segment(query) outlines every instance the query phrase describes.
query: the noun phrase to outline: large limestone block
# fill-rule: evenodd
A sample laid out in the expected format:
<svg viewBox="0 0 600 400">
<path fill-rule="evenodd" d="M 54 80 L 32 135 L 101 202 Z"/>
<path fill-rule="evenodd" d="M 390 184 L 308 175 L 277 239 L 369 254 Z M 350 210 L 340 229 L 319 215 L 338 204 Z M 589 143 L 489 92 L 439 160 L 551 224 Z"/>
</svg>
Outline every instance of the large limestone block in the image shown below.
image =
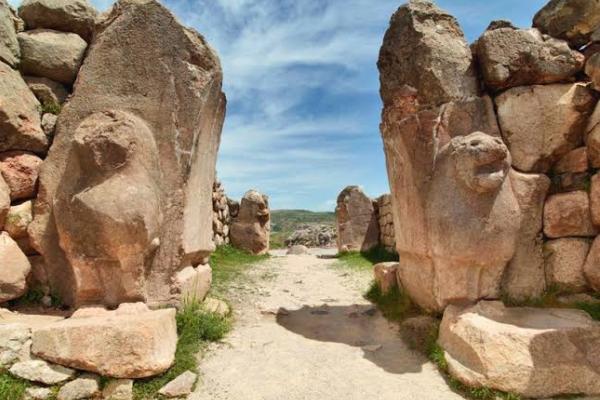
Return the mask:
<svg viewBox="0 0 600 400">
<path fill-rule="evenodd" d="M 378 64 L 381 76 L 381 96 L 385 105 L 393 104 L 398 91 L 406 84 L 418 90 L 418 101 L 424 105 L 440 105 L 447 102 L 477 95 L 478 86 L 473 67 L 471 51 L 455 18 L 439 8 L 430 1 L 422 0 L 411 0 L 408 4 L 401 6 L 392 17 L 381 48 Z"/>
<path fill-rule="evenodd" d="M 348 186 L 338 196 L 337 200 L 336 213 L 337 231 L 338 235 L 337 240 L 338 248 L 339 252 L 358 251 L 365 252 L 371 250 L 379 245 L 379 226 L 377 214 L 372 200 L 357 186 Z"/>
<path fill-rule="evenodd" d="M 42 153 L 48 149 L 48 141 L 41 128 L 41 124 L 39 108 L 40 104 L 29 89 L 18 71 L 14 70 L 0 61 L 0 132 L 0 151 L 17 150 L 25 150 Z"/>
<path fill-rule="evenodd" d="M 230 235 L 231 243 L 235 247 L 257 255 L 265 254 L 269 251 L 270 229 L 270 213 L 268 197 L 254 190 L 249 190 L 244 196 L 241 201 L 238 214 L 233 221 L 231 226 Z"/>
<path fill-rule="evenodd" d="M 222 73 L 218 57 L 199 34 L 180 25 L 173 15 L 156 1 L 123 0 L 117 3 L 104 21 L 89 50 L 68 105 L 60 114 L 51 154 L 45 161 L 40 177 L 40 193 L 34 209 L 35 218 L 30 230 L 34 245 L 47 261 L 51 285 L 68 304 L 104 303 L 115 304 L 133 299 L 162 304 L 176 302 L 174 291 L 175 275 L 186 267 L 199 265 L 214 249 L 212 238 L 212 186 L 214 179 L 216 158 L 225 109 L 225 98 L 221 91 Z"/>
<path fill-rule="evenodd" d="M 533 25 L 551 36 L 567 40 L 573 47 L 579 47 L 586 44 L 595 30 L 600 27 L 600 0 L 552 0 L 535 15 Z"/>
<path fill-rule="evenodd" d="M 69 85 L 74 82 L 84 57 L 87 44 L 79 35 L 72 33 L 67 33 L 44 29 L 38 29 L 30 31 L 22 32 L 18 34 L 18 38 L 21 50 L 21 60 L 20 69 L 24 74 L 44 77 L 65 84 Z"/>
<path fill-rule="evenodd" d="M 0 275 L 0 303 L 20 297 L 27 291 L 27 277 L 31 269 L 31 266 L 26 256 L 21 250 L 15 241 L 5 232 L 0 232 L 0 268 L 2 273 Z"/>
<path fill-rule="evenodd" d="M 75 314 L 69 319 L 32 330 L 32 353 L 44 359 L 64 366 L 117 378 L 144 378 L 162 373 L 173 364 L 177 339 L 177 335 L 174 309 L 164 309 L 150 312 L 144 305 L 136 306 L 124 304 L 115 311 L 90 310 L 87 314 Z"/>
<path fill-rule="evenodd" d="M 567 80 L 583 69 L 585 59 L 583 54 L 570 49 L 567 42 L 543 35 L 536 29 L 523 29 L 502 28 L 486 31 L 478 41 L 476 47 L 477 57 L 481 67 L 481 71 L 486 85 L 493 90 L 500 90 L 517 86 L 554 83 Z"/>
<path fill-rule="evenodd" d="M 542 174 L 525 174 L 514 171 L 511 174 L 513 189 L 520 208 L 522 221 L 518 235 L 516 249 L 514 256 L 509 263 L 503 279 L 503 292 L 510 298 L 517 300 L 523 300 L 540 297 L 546 288 L 544 270 L 543 245 L 543 209 L 546 196 L 550 187 L 550 179 Z"/>
<path fill-rule="evenodd" d="M 0 0 L 0 62 L 3 62 L 14 68 L 17 66 L 20 56 L 20 50 L 17 38 L 17 28 L 18 18 L 6 0 Z"/>
<path fill-rule="evenodd" d="M 585 277 L 589 286 L 596 291 L 600 293 L 600 237 L 597 237 L 594 241 L 591 247 L 584 265 L 583 269 Z"/>
<path fill-rule="evenodd" d="M 549 287 L 554 287 L 564 291 L 573 292 L 583 292 L 587 287 L 587 283 L 584 274 L 584 265 L 590 249 L 590 241 L 586 239 L 572 238 L 564 238 L 549 241 L 544 244 L 544 250 L 546 281 Z"/>
<path fill-rule="evenodd" d="M 0 173 L 10 189 L 10 197 L 12 201 L 33 198 L 36 194 L 40 167 L 42 163 L 42 159 L 33 154 L 21 151 L 9 151 L 11 152 L 0 153 Z"/>
<path fill-rule="evenodd" d="M 550 238 L 559 238 L 572 236 L 579 237 L 589 237 L 597 235 L 597 231 L 592 222 L 589 195 L 584 191 L 576 191 L 574 192 L 557 194 L 549 197 L 544 207 L 544 233 Z"/>
<path fill-rule="evenodd" d="M 59 31 L 76 33 L 83 38 L 89 41 L 92 35 L 97 16 L 97 12 L 91 4 L 86 0 L 26 0 L 18 7 L 19 15 L 24 21 L 28 29 L 32 29 L 45 28 Z"/>
<path fill-rule="evenodd" d="M 483 386 L 534 398 L 546 398 L 563 394 L 600 395 L 600 324 L 583 311 L 563 309 L 507 308 L 499 302 L 484 302 L 465 309 L 453 306 L 447 308 L 440 328 L 439 343 L 444 349 L 451 375 L 470 386 Z"/>
<path fill-rule="evenodd" d="M 442 311 L 449 303 L 462 302 L 473 302 L 483 298 L 499 298 L 502 277 L 508 263 L 515 255 L 517 236 L 520 230 L 521 210 L 511 182 L 510 171 L 510 156 L 506 147 L 499 138 L 478 132 L 464 137 L 456 137 L 438 153 L 433 177 L 425 195 L 425 225 L 418 242 L 411 243 L 404 239 L 408 223 L 415 223 L 413 215 L 405 211 L 412 221 L 403 219 L 403 228 L 397 231 L 398 249 L 401 260 L 398 273 L 402 286 L 419 305 L 427 310 Z"/>
<path fill-rule="evenodd" d="M 518 87 L 508 90 L 497 97 L 496 102 L 499 121 L 504 138 L 510 150 L 513 160 L 513 166 L 523 172 L 548 172 L 553 164 L 569 151 L 581 146 L 586 123 L 596 104 L 596 100 L 589 89 L 583 84 L 555 84 L 543 86 L 542 85 Z"/>
</svg>

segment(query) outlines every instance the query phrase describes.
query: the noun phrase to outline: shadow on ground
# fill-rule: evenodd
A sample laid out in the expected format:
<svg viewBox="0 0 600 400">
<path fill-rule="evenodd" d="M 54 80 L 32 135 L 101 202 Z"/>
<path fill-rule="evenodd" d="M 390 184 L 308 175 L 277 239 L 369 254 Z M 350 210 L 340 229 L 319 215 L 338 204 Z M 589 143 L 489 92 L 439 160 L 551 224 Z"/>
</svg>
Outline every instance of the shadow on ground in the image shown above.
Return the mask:
<svg viewBox="0 0 600 400">
<path fill-rule="evenodd" d="M 387 321 L 375 307 L 367 305 L 333 306 L 324 305 L 316 307 L 305 306 L 298 310 L 280 310 L 276 317 L 277 323 L 286 329 L 308 339 L 326 342 L 341 343 L 362 349 L 364 358 L 390 373 L 399 374 L 421 372 L 423 364 L 427 363 L 426 358 L 408 348 L 405 342 L 401 339 L 398 326 Z"/>
</svg>

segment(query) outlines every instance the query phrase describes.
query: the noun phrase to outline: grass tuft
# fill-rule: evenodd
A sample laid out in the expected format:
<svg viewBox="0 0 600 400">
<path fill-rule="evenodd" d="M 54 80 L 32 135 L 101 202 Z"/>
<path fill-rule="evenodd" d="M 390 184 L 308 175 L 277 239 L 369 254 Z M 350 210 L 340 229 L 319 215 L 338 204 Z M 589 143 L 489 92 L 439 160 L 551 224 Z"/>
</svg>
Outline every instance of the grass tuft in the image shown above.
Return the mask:
<svg viewBox="0 0 600 400">
<path fill-rule="evenodd" d="M 40 110 L 42 114 L 51 113 L 49 114 L 59 115 L 61 111 L 61 105 L 54 102 L 45 102 L 47 103 L 43 103 L 40 107 Z"/>
<path fill-rule="evenodd" d="M 600 304 L 594 303 L 589 303 L 579 302 L 575 304 L 575 307 L 588 313 L 594 320 L 599 321 L 600 321 Z"/>
<path fill-rule="evenodd" d="M 223 291 L 229 283 L 240 277 L 243 271 L 247 269 L 249 266 L 268 259 L 269 255 L 256 256 L 228 245 L 218 248 L 211 256 L 210 263 L 212 268 L 213 282 L 212 291 L 218 293 Z"/>
<path fill-rule="evenodd" d="M 367 252 L 347 252 L 338 254 L 337 258 L 341 264 L 352 269 L 365 270 L 371 269 L 374 265 L 383 262 L 397 262 L 399 259 L 397 254 L 388 252 L 388 251 L 381 247 L 377 247 Z"/>
<path fill-rule="evenodd" d="M 6 371 L 0 370 L 0 400 L 11 400 L 22 399 L 25 393 L 25 391 L 30 385 L 27 381 L 14 377 Z"/>
<path fill-rule="evenodd" d="M 151 378 L 134 381 L 134 400 L 152 400 L 162 398 L 156 393 L 166 384 L 186 371 L 196 372 L 198 363 L 197 355 L 207 342 L 213 342 L 222 339 L 231 328 L 231 321 L 216 314 L 204 311 L 199 303 L 195 302 L 184 305 L 177 315 L 178 340 L 174 365 L 167 371 L 161 375 Z"/>
</svg>

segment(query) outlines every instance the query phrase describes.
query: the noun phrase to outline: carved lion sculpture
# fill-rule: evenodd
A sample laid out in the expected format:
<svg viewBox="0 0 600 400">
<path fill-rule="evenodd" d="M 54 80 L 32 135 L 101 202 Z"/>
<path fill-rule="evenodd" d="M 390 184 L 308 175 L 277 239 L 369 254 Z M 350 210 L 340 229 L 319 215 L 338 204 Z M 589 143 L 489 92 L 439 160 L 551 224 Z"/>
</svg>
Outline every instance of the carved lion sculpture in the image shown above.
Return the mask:
<svg viewBox="0 0 600 400">
<path fill-rule="evenodd" d="M 230 238 L 234 246 L 255 254 L 265 254 L 269 249 L 270 221 L 270 215 L 268 197 L 254 190 L 250 190 L 243 196 L 240 206 L 239 213 L 232 223 L 230 234 Z"/>
<path fill-rule="evenodd" d="M 157 182 L 160 178 L 157 148 L 150 130 L 141 119 L 121 110 L 93 113 L 80 124 L 75 133 L 75 144 L 69 159 L 68 170 L 55 202 L 56 214 L 62 216 L 55 221 L 58 229 L 60 245 L 66 255 L 74 274 L 76 283 L 76 303 L 82 304 L 99 302 L 109 305 L 116 305 L 125 302 L 145 300 L 145 269 L 160 244 L 158 238 L 162 218 L 161 193 Z"/>
</svg>

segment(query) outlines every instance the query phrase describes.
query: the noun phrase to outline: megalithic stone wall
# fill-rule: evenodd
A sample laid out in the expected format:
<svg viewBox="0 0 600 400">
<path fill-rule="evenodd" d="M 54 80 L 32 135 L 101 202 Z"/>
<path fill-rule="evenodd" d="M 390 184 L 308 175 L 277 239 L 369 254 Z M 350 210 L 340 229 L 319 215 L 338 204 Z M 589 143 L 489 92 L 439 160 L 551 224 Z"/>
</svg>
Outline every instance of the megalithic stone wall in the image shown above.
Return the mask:
<svg viewBox="0 0 600 400">
<path fill-rule="evenodd" d="M 102 18 L 86 0 L 24 1 L 16 12 L 3 0 L 0 4 L 0 205 L 1 259 L 5 274 L 0 274 L 0 302 L 16 298 L 30 289 L 42 292 L 48 305 L 51 293 L 69 305 L 96 303 L 116 305 L 123 301 L 178 302 L 187 291 L 203 296 L 210 281 L 210 268 L 202 265 L 214 247 L 212 240 L 212 189 L 215 162 L 226 103 L 221 90 L 222 74 L 217 56 L 200 35 L 181 26 L 168 11 L 154 1 L 119 2 Z M 135 22 L 142 15 L 148 23 Z M 147 59 L 170 61 L 147 63 Z"/>
<path fill-rule="evenodd" d="M 393 211 L 390 194 L 384 194 L 377 199 L 378 208 L 377 206 L 380 238 L 380 244 L 387 252 L 396 253 L 396 244 L 393 215 Z"/>
<path fill-rule="evenodd" d="M 216 247 L 222 246 L 230 243 L 230 239 L 229 235 L 232 218 L 229 205 L 230 201 L 227 197 L 221 181 L 215 180 L 213 187 L 213 219 L 212 223 L 213 229 L 213 241 Z"/>
</svg>

